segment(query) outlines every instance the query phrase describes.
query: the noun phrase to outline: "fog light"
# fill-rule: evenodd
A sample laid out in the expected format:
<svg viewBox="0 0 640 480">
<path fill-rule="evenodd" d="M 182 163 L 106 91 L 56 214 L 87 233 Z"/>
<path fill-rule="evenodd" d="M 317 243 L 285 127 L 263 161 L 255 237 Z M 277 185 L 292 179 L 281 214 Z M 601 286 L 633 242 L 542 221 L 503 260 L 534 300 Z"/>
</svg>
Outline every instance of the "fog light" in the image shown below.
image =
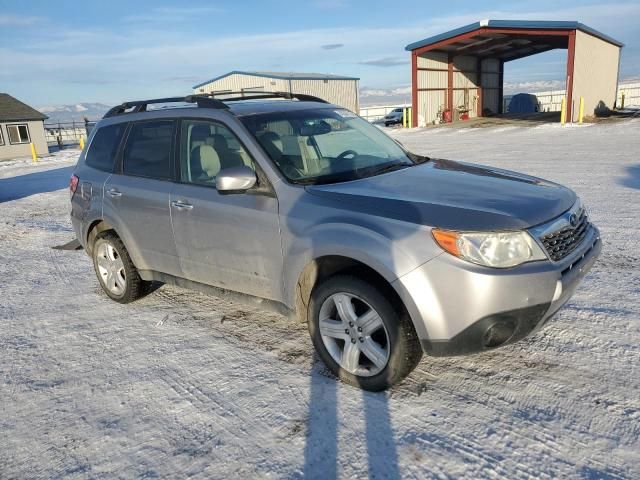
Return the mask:
<svg viewBox="0 0 640 480">
<path fill-rule="evenodd" d="M 561 280 L 558 280 L 556 286 L 555 291 L 553 296 L 552 301 L 553 302 L 559 299 L 562 294 L 563 290 L 562 284 Z"/>
<path fill-rule="evenodd" d="M 515 322 L 507 320 L 503 320 L 495 323 L 487 329 L 483 337 L 483 342 L 486 348 L 495 348 L 505 343 L 513 336 L 515 329 Z"/>
</svg>

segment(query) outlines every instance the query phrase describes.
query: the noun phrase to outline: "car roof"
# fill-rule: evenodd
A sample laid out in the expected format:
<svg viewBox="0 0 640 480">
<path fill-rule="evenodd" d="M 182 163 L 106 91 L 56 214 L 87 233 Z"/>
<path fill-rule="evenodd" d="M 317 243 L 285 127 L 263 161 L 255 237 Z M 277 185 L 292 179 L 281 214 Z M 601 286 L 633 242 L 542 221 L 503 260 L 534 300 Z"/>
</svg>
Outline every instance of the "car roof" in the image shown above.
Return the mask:
<svg viewBox="0 0 640 480">
<path fill-rule="evenodd" d="M 186 117 L 192 115 L 194 111 L 202 113 L 212 110 L 219 112 L 228 112 L 237 117 L 241 117 L 269 113 L 318 109 L 340 109 L 345 108 L 333 104 L 310 101 L 284 100 L 238 100 L 226 103 L 229 110 L 203 106 L 198 106 L 191 104 L 182 104 L 162 107 L 134 113 L 124 113 L 103 118 L 98 123 L 96 127 L 131 121 L 139 121 L 147 119 L 177 117 Z"/>
</svg>

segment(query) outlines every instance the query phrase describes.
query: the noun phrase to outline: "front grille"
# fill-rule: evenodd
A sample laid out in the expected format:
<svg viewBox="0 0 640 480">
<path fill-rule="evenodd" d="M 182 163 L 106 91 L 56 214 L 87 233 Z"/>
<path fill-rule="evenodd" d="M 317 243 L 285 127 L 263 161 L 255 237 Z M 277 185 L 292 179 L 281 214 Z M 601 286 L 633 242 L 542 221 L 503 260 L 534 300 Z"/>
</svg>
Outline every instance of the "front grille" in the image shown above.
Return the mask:
<svg viewBox="0 0 640 480">
<path fill-rule="evenodd" d="M 585 210 L 583 208 L 578 215 L 575 227 L 568 225 L 554 232 L 544 235 L 540 239 L 550 257 L 554 261 L 559 261 L 568 255 L 578 247 L 588 233 L 590 226 Z"/>
</svg>

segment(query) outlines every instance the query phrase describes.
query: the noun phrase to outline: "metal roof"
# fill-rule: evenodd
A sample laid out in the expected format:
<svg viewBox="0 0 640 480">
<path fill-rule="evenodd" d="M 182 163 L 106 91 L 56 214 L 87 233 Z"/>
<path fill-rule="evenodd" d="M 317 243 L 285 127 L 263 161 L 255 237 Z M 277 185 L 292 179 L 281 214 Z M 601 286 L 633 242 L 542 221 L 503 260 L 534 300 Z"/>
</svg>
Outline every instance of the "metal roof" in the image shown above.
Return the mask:
<svg viewBox="0 0 640 480">
<path fill-rule="evenodd" d="M 257 114 L 289 111 L 315 109 L 343 109 L 343 107 L 328 103 L 321 103 L 304 101 L 282 100 L 267 100 L 263 101 L 253 100 L 238 102 L 233 102 L 229 104 L 229 109 L 238 116 L 245 116 Z"/>
<path fill-rule="evenodd" d="M 472 32 L 478 30 L 497 28 L 501 29 L 538 30 L 580 30 L 622 48 L 624 44 L 594 29 L 576 21 L 539 21 L 517 20 L 483 20 L 437 35 L 406 45 L 405 50 L 410 51 L 429 45 L 456 37 L 460 35 Z"/>
<path fill-rule="evenodd" d="M 234 74 L 238 74 L 250 76 L 269 78 L 288 80 L 360 80 L 359 78 L 329 74 L 317 73 L 282 72 L 258 71 L 239 71 L 235 70 L 230 72 L 203 82 L 192 87 L 194 89 L 229 76 Z"/>
<path fill-rule="evenodd" d="M 0 93 L 0 121 L 4 122 L 15 121 L 44 120 L 48 118 L 47 116 L 38 111 L 8 94 L 4 93 Z"/>
</svg>

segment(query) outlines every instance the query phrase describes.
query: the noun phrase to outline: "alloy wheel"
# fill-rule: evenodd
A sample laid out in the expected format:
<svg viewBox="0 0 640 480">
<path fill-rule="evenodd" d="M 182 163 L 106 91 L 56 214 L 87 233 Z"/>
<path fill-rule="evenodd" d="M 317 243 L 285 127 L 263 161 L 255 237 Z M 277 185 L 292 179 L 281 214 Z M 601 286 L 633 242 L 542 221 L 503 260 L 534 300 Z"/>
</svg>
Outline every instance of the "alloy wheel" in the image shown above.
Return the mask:
<svg viewBox="0 0 640 480">
<path fill-rule="evenodd" d="M 126 275 L 123 262 L 116 249 L 108 242 L 102 242 L 97 246 L 96 257 L 96 262 L 100 280 L 108 291 L 117 296 L 122 295 L 126 288 Z"/>
<path fill-rule="evenodd" d="M 345 292 L 338 292 L 328 297 L 322 304 L 319 314 L 319 330 L 324 345 L 331 356 L 341 368 L 354 375 L 368 377 L 380 373 L 387 365 L 390 353 L 390 347 L 389 336 L 381 317 L 367 302 L 353 294 Z"/>
</svg>

